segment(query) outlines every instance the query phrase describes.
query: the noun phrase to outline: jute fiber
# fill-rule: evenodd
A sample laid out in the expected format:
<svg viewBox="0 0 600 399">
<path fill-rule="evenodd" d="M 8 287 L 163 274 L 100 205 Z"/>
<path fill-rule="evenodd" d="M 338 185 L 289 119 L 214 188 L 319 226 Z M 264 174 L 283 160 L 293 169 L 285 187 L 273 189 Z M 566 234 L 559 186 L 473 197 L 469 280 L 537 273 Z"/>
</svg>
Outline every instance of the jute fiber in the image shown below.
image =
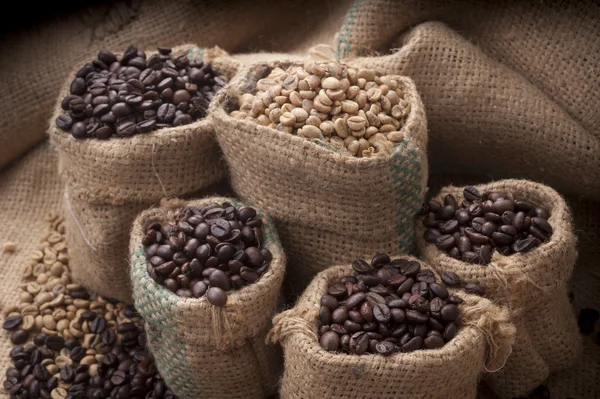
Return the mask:
<svg viewBox="0 0 600 399">
<path fill-rule="evenodd" d="M 180 196 L 195 192 L 220 180 L 223 176 L 224 166 L 214 137 L 211 121 L 207 118 L 188 125 L 157 130 L 148 134 L 141 134 L 127 138 L 113 137 L 107 140 L 88 139 L 82 140 L 73 138 L 70 133 L 59 130 L 54 123 L 55 118 L 62 113 L 59 103 L 68 92 L 68 81 L 59 97 L 48 131 L 52 142 L 59 151 L 59 172 L 65 183 L 64 201 L 67 217 L 67 238 L 71 251 L 71 264 L 73 279 L 101 295 L 131 302 L 131 288 L 128 277 L 128 253 L 129 231 L 136 215 L 162 198 Z M 183 45 L 174 49 L 174 54 L 187 53 L 190 59 L 200 58 L 213 63 L 216 70 L 229 78 L 233 77 L 239 63 L 232 60 L 219 48 L 204 50 L 192 45 Z"/>
<path fill-rule="evenodd" d="M 231 118 L 228 113 L 238 107 L 237 101 L 241 93 L 254 91 L 257 80 L 268 75 L 275 65 L 286 67 L 290 64 L 284 63 L 256 64 L 243 68 L 227 88 L 217 95 L 211 109 L 218 141 L 229 168 L 231 185 L 238 197 L 265 210 L 276 220 L 290 261 L 289 278 L 300 290 L 306 286 L 315 273 L 332 265 L 352 260 L 359 256 L 370 256 L 377 251 L 386 251 L 392 254 L 405 253 L 413 250 L 413 220 L 421 205 L 426 186 L 428 171 L 426 152 L 427 142 L 426 120 L 423 105 L 412 81 L 405 77 L 395 77 L 404 91 L 406 100 L 411 104 L 411 111 L 401 130 L 405 137 L 390 156 L 359 158 L 339 154 L 322 142 L 309 140 L 248 121 Z"/>
<path fill-rule="evenodd" d="M 493 388 L 500 397 L 513 397 L 528 393 L 547 378 L 548 373 L 565 369 L 571 366 L 581 354 L 581 344 L 574 315 L 567 294 L 567 283 L 573 270 L 577 254 L 576 243 L 571 214 L 565 201 L 556 191 L 544 185 L 524 180 L 505 180 L 476 186 L 481 193 L 493 191 L 510 192 L 517 198 L 523 198 L 537 205 L 546 207 L 552 213 L 549 222 L 554 230 L 550 241 L 529 252 L 503 256 L 496 252 L 489 265 L 475 265 L 456 260 L 423 239 L 424 228 L 419 220 L 416 228 L 417 240 L 421 256 L 438 272 L 451 271 L 459 275 L 463 282 L 476 281 L 487 285 L 487 296 L 507 305 L 518 329 L 517 342 L 513 350 L 513 355 L 503 370 L 488 377 Z M 461 187 L 447 186 L 435 198 L 443 201 L 444 195 L 453 194 L 460 204 L 463 198 Z"/>
<path fill-rule="evenodd" d="M 271 318 L 275 313 L 285 270 L 285 257 L 272 221 L 261 209 L 257 211 L 263 222 L 263 245 L 271 251 L 273 259 L 266 273 L 256 282 L 237 291 L 229 291 L 226 305 L 222 308 L 214 307 L 204 298 L 182 298 L 155 282 L 147 273 L 147 264 L 142 243 L 148 224 L 153 222 L 174 223 L 182 205 L 199 206 L 215 202 L 229 201 L 236 206 L 244 205 L 228 198 L 212 197 L 188 202 L 178 200 L 164 201 L 161 206 L 142 212 L 134 222 L 130 244 L 133 297 L 136 308 L 145 320 L 149 347 L 156 360 L 157 366 L 166 383 L 181 398 L 262 398 L 275 392 L 279 374 L 279 359 L 276 348 L 265 343 L 266 335 L 271 326 Z"/>
<path fill-rule="evenodd" d="M 421 350 L 410 353 L 398 353 L 387 357 L 369 354 L 360 356 L 327 352 L 318 343 L 319 311 L 321 296 L 327 293 L 328 285 L 343 276 L 355 274 L 350 266 L 336 266 L 323 271 L 317 275 L 292 309 L 275 316 L 273 329 L 268 339 L 280 342 L 284 351 L 284 372 L 280 393 L 282 399 L 296 398 L 300 399 L 311 398 L 345 399 L 350 398 L 398 399 L 405 398 L 476 398 L 478 379 L 485 370 L 485 364 L 502 365 L 515 334 L 515 327 L 511 324 L 507 309 L 492 304 L 489 300 L 462 293 L 458 294 L 466 301 L 458 307 L 461 313 L 459 333 L 441 349 L 431 350 Z"/>
<path fill-rule="evenodd" d="M 596 199 L 600 199 L 600 156 L 600 132 L 588 130 L 548 94 L 511 68 L 486 54 L 484 43 L 482 49 L 441 22 L 425 22 L 401 36 L 395 52 L 380 57 L 348 58 L 354 65 L 380 69 L 390 74 L 406 75 L 413 79 L 425 104 L 430 132 L 429 158 L 434 173 L 471 173 L 475 169 L 494 178 L 513 177 L 543 181 L 566 193 L 574 193 Z M 583 102 L 588 100 L 587 90 L 580 93 Z M 568 76 L 570 69 L 560 71 Z"/>
</svg>

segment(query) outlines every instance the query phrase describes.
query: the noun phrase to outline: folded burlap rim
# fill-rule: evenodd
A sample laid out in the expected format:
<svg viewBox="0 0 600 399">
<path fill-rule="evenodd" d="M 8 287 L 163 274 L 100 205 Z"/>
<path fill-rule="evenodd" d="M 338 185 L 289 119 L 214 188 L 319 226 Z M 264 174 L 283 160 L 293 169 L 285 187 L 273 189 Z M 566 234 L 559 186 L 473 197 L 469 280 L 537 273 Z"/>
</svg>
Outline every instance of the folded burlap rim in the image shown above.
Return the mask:
<svg viewBox="0 0 600 399">
<path fill-rule="evenodd" d="M 240 289 L 228 292 L 228 299 L 225 307 L 217 307 L 210 304 L 205 296 L 201 298 L 182 298 L 151 279 L 146 270 L 147 263 L 141 241 L 150 222 L 174 222 L 182 206 L 200 206 L 215 202 L 221 203 L 227 201 L 237 207 L 245 205 L 234 199 L 222 197 L 210 197 L 201 200 L 187 201 L 176 199 L 163 200 L 160 206 L 142 212 L 135 221 L 132 229 L 130 250 L 132 254 L 131 275 L 139 281 L 134 283 L 134 295 L 137 307 L 140 296 L 152 296 L 157 303 L 169 303 L 174 304 L 177 331 L 181 333 L 185 342 L 192 345 L 211 345 L 218 349 L 233 347 L 240 347 L 246 344 L 248 338 L 253 337 L 264 331 L 270 324 L 272 315 L 276 309 L 277 301 L 285 270 L 285 255 L 275 232 L 272 220 L 261 211 L 256 210 L 263 221 L 264 245 L 271 251 L 273 258 L 267 271 L 255 282 Z M 152 313 L 143 317 L 155 317 Z M 162 320 L 162 315 L 156 314 L 157 318 Z M 210 321 L 205 324 L 200 320 Z M 174 326 L 163 326 L 170 329 Z"/>
<path fill-rule="evenodd" d="M 456 336 L 440 349 L 430 350 L 422 350 L 409 353 L 397 353 L 387 357 L 376 355 L 360 355 L 384 368 L 388 358 L 401 357 L 410 357 L 412 363 L 418 367 L 420 362 L 426 363 L 434 359 L 446 358 L 454 351 L 461 350 L 458 342 L 467 339 L 474 339 L 475 335 L 482 334 L 485 338 L 487 344 L 488 354 L 482 368 L 492 372 L 497 371 L 503 367 L 512 351 L 512 345 L 515 339 L 516 329 L 512 323 L 507 309 L 496 305 L 489 300 L 460 291 L 454 293 L 465 301 L 459 305 L 460 315 L 460 327 Z M 273 319 L 273 327 L 267 336 L 267 342 L 284 344 L 285 340 L 292 336 L 300 343 L 306 353 L 322 359 L 329 364 L 344 364 L 349 355 L 328 352 L 320 346 L 317 332 L 319 320 L 320 297 L 325 294 L 330 283 L 346 275 L 356 275 L 350 265 L 332 267 L 322 272 L 317 275 L 293 308 L 278 314 Z M 398 258 L 418 261 L 423 264 L 421 260 L 408 256 L 403 256 Z"/>
<path fill-rule="evenodd" d="M 416 231 L 420 253 L 440 273 L 446 269 L 458 274 L 463 280 L 483 282 L 493 290 L 487 294 L 496 299 L 504 299 L 513 310 L 519 310 L 528 301 L 535 301 L 541 294 L 552 293 L 556 288 L 564 285 L 571 275 L 577 254 L 576 242 L 570 210 L 561 195 L 551 188 L 542 184 L 526 180 L 509 179 L 475 186 L 481 193 L 493 191 L 511 192 L 517 198 L 525 199 L 538 206 L 545 206 L 551 213 L 549 222 L 553 228 L 553 233 L 549 241 L 526 253 L 517 253 L 506 257 L 495 251 L 490 263 L 486 265 L 474 265 L 452 258 L 444 251 L 439 250 L 434 244 L 426 243 L 422 237 L 426 228 L 421 224 L 422 218 L 417 218 Z M 463 187 L 448 186 L 442 189 L 435 199 L 443 203 L 444 197 L 448 194 L 454 195 L 460 205 L 463 198 Z"/>
<path fill-rule="evenodd" d="M 387 163 L 391 155 L 362 158 L 340 153 L 335 147 L 325 141 L 317 140 L 309 140 L 299 136 L 276 130 L 248 120 L 235 119 L 228 114 L 237 109 L 240 96 L 245 93 L 256 93 L 256 82 L 269 74 L 273 68 L 278 67 L 285 69 L 293 65 L 302 66 L 302 62 L 287 60 L 264 63 L 257 63 L 250 65 L 239 72 L 238 76 L 223 90 L 216 95 L 209 109 L 209 114 L 216 116 L 221 120 L 229 120 L 234 119 L 242 126 L 246 126 L 250 129 L 256 129 L 259 135 L 277 135 L 279 141 L 300 148 L 309 148 L 312 156 L 333 161 L 344 164 L 359 165 L 366 168 Z M 427 148 L 427 132 L 416 127 L 422 124 L 424 112 L 415 84 L 409 77 L 396 75 L 386 75 L 397 81 L 404 94 L 404 99 L 412 106 L 400 131 L 416 148 L 423 149 Z M 395 153 L 400 147 L 401 142 L 396 145 Z"/>
<path fill-rule="evenodd" d="M 206 184 L 199 179 L 170 179 L 169 172 L 177 170 L 178 166 L 173 164 L 183 147 L 207 147 L 213 140 L 212 121 L 207 117 L 187 125 L 165 128 L 145 134 L 138 134 L 131 137 L 123 138 L 114 135 L 107 140 L 85 139 L 75 139 L 70 133 L 58 129 L 55 124 L 56 117 L 64 113 L 61 107 L 61 100 L 69 94 L 70 82 L 82 65 L 78 65 L 70 74 L 59 95 L 48 128 L 48 134 L 51 141 L 60 151 L 59 172 L 72 193 L 88 201 L 120 205 L 127 201 L 139 201 L 150 202 L 198 190 Z M 192 44 L 183 44 L 173 48 L 172 55 L 188 54 L 189 59 L 201 59 L 212 64 L 214 70 L 231 79 L 242 64 L 229 57 L 227 53 L 218 47 L 204 49 Z M 144 188 L 139 190 L 130 182 L 144 180 Z M 64 163 L 74 161 L 79 165 L 79 172 L 71 166 Z M 132 172 L 128 169 L 135 169 L 136 165 L 145 169 Z M 164 174 L 162 180 L 157 171 L 157 166 Z M 156 49 L 145 53 L 149 55 L 156 53 Z M 95 175 L 93 179 L 89 178 L 91 173 Z M 67 161 L 62 158 L 68 157 L 71 161 Z M 182 159 L 180 162 L 190 161 Z"/>
</svg>

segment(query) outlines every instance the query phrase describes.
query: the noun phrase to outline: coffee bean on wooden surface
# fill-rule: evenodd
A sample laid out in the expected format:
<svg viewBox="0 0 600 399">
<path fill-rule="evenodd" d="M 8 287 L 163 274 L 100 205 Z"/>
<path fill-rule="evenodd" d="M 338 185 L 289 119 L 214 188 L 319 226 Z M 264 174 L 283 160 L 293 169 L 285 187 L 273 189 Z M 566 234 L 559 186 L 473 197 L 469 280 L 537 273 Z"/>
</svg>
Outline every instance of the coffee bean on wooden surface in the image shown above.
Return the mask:
<svg viewBox="0 0 600 399">
<path fill-rule="evenodd" d="M 550 214 L 547 209 L 533 204 L 524 199 L 515 198 L 511 193 L 495 192 L 480 194 L 476 187 L 469 186 L 463 189 L 463 200 L 459 207 L 454 195 L 448 194 L 444 199 L 444 205 L 436 200 L 430 200 L 423 206 L 427 211 L 423 216 L 422 222 L 426 229 L 423 235 L 424 241 L 434 244 L 450 256 L 468 263 L 486 265 L 490 263 L 495 251 L 505 256 L 530 251 L 550 240 L 553 229 L 548 221 Z"/>
<path fill-rule="evenodd" d="M 176 223 L 162 225 L 155 222 L 149 226 L 143 242 L 147 257 L 150 276 L 156 281 L 180 296 L 200 298 L 206 295 L 209 302 L 216 306 L 225 306 L 229 290 L 237 290 L 258 280 L 267 270 L 272 259 L 272 255 L 268 249 L 262 246 L 262 221 L 254 208 L 248 207 L 235 208 L 231 203 L 218 204 L 214 203 L 199 207 L 183 207 Z"/>
<path fill-rule="evenodd" d="M 96 60 L 87 64 L 80 69 L 70 86 L 70 93 L 61 101 L 61 108 L 67 112 L 58 116 L 55 123 L 59 129 L 70 132 L 76 139 L 90 138 L 107 139 L 113 136 L 128 137 L 138 133 L 147 133 L 159 128 L 186 125 L 205 116 L 210 102 L 216 93 L 227 83 L 227 79 L 212 68 L 210 64 L 188 59 L 187 54 L 173 56 L 169 53 L 160 56 L 152 55 L 146 61 L 146 54 L 131 45 L 120 59 L 110 52 L 103 50 L 99 52 Z M 111 62 L 105 62 L 107 53 L 111 55 Z M 135 54 L 133 59 L 127 54 Z"/>
<path fill-rule="evenodd" d="M 398 352 L 409 352 L 422 349 L 436 349 L 442 346 L 456 335 L 460 321 L 458 304 L 462 301 L 457 297 L 449 294 L 448 290 L 438 282 L 435 274 L 419 262 L 405 259 L 392 260 L 386 254 L 376 254 L 370 263 L 359 258 L 351 263 L 355 276 L 344 276 L 340 280 L 331 282 L 325 295 L 320 298 L 319 329 L 320 344 L 325 350 L 359 355 L 365 353 L 379 354 L 385 356 Z M 461 285 L 458 277 L 451 273 L 446 273 L 443 280 L 454 285 Z"/>
<path fill-rule="evenodd" d="M 3 326 L 11 336 L 14 347 L 10 352 L 12 366 L 7 369 L 3 387 L 12 398 L 129 398 L 175 398 L 174 394 L 166 387 L 147 348 L 143 322 L 133 307 L 90 294 L 78 284 L 72 283 L 70 273 L 62 219 L 52 215 L 49 220 L 53 228 L 42 238 L 43 246 L 32 255 L 32 264 L 28 264 L 23 275 L 24 281 L 20 298 L 26 300 L 21 305 L 8 310 Z M 39 276 L 47 276 L 42 281 Z"/>
</svg>

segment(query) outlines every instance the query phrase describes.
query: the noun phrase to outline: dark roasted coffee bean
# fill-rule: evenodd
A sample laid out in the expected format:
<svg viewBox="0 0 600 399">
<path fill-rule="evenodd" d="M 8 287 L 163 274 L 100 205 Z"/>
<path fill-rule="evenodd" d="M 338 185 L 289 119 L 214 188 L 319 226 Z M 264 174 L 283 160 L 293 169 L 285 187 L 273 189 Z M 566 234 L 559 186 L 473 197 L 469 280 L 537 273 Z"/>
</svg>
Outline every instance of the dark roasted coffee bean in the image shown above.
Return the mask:
<svg viewBox="0 0 600 399">
<path fill-rule="evenodd" d="M 320 343 L 322 347 L 326 350 L 331 352 L 335 352 L 339 350 L 340 344 L 340 340 L 339 336 L 335 332 L 329 331 L 328 331 L 321 336 Z"/>
<path fill-rule="evenodd" d="M 442 285 L 435 282 L 433 282 L 429 284 L 429 286 L 430 290 L 438 297 L 442 299 L 446 299 L 449 295 L 448 290 Z"/>
<path fill-rule="evenodd" d="M 441 277 L 443 282 L 448 286 L 452 287 L 459 286 L 460 284 L 460 279 L 458 275 L 457 276 L 454 272 L 448 271 L 444 271 L 446 272 L 443 272 Z"/>
<path fill-rule="evenodd" d="M 224 290 L 218 287 L 212 287 L 210 288 L 209 288 L 206 294 L 207 297 L 209 302 L 215 306 L 220 307 L 224 306 L 226 304 L 227 300 L 227 295 Z"/>
<path fill-rule="evenodd" d="M 455 218 L 459 225 L 463 226 L 467 224 L 470 220 L 470 215 L 468 211 L 463 209 L 458 211 L 457 211 L 455 215 Z"/>
<path fill-rule="evenodd" d="M 479 192 L 475 187 L 471 186 L 468 186 L 464 188 L 463 193 L 464 198 L 469 201 L 476 201 L 481 200 L 481 196 Z"/>
<path fill-rule="evenodd" d="M 15 345 L 20 345 L 26 342 L 28 338 L 28 333 L 25 331 L 20 329 L 13 332 L 10 337 L 11 342 Z"/>
<path fill-rule="evenodd" d="M 421 349 L 423 345 L 423 338 L 417 336 L 412 338 L 407 342 L 400 347 L 400 351 L 403 352 L 410 352 Z"/>
<path fill-rule="evenodd" d="M 3 326 L 4 329 L 9 331 L 17 329 L 21 324 L 23 319 L 21 315 L 14 315 L 16 316 L 11 316 L 5 319 Z"/>
<path fill-rule="evenodd" d="M 445 205 L 441 210 L 436 213 L 437 220 L 438 219 L 442 221 L 447 221 L 451 219 L 454 216 L 456 209 L 454 206 L 450 205 Z"/>
<path fill-rule="evenodd" d="M 437 240 L 442 234 L 439 229 L 429 228 L 424 232 L 423 238 L 428 242 L 431 243 L 436 243 Z"/>
<path fill-rule="evenodd" d="M 494 242 L 496 246 L 506 246 L 510 245 L 513 241 L 513 237 L 510 235 L 503 233 L 498 232 L 494 232 L 491 236 L 491 237 Z"/>
<path fill-rule="evenodd" d="M 439 249 L 444 250 L 448 250 L 454 246 L 455 244 L 454 236 L 447 234 L 439 237 L 436 241 L 436 245 Z"/>
<path fill-rule="evenodd" d="M 459 224 L 457 220 L 450 220 L 446 222 L 445 222 L 440 225 L 439 231 L 443 234 L 452 234 L 457 231 L 458 231 Z"/>
<path fill-rule="evenodd" d="M 554 232 L 550 224 L 544 219 L 540 217 L 532 217 L 531 220 L 532 227 L 530 229 L 530 233 L 533 227 L 534 227 L 539 230 L 545 234 L 550 235 Z"/>
<path fill-rule="evenodd" d="M 550 212 L 545 208 L 540 207 L 536 207 L 533 214 L 539 218 L 547 220 L 550 218 Z"/>
<path fill-rule="evenodd" d="M 64 348 L 65 342 L 64 338 L 59 336 L 53 336 L 49 335 L 46 339 L 45 344 L 49 349 L 56 350 L 58 351 Z"/>
</svg>

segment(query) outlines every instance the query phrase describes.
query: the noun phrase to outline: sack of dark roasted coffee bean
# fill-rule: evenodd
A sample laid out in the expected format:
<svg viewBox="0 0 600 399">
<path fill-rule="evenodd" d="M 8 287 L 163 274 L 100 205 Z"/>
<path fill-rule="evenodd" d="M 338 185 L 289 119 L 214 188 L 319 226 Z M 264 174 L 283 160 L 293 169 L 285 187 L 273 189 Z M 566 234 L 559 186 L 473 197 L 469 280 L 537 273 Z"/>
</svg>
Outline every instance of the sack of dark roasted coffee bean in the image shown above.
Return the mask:
<svg viewBox="0 0 600 399">
<path fill-rule="evenodd" d="M 305 64 L 286 62 L 252 65 L 241 70 L 225 91 L 217 95 L 211 113 L 215 120 L 215 131 L 229 168 L 232 187 L 239 197 L 266 210 L 276 221 L 283 244 L 289 257 L 289 280 L 299 293 L 315 274 L 331 265 L 381 251 L 396 254 L 409 252 L 414 246 L 413 222 L 426 187 L 427 175 L 427 143 L 426 120 L 422 102 L 411 79 L 400 76 L 384 76 L 374 70 L 353 68 L 337 62 L 321 63 L 308 60 Z"/>
<path fill-rule="evenodd" d="M 581 353 L 581 344 L 574 315 L 567 294 L 567 282 L 571 275 L 577 254 L 571 214 L 563 198 L 554 190 L 544 185 L 524 180 L 503 180 L 479 186 L 462 188 L 451 186 L 445 188 L 423 208 L 424 216 L 418 219 L 416 228 L 420 254 L 438 273 L 453 272 L 469 291 L 474 288 L 468 283 L 476 281 L 484 285 L 487 296 L 508 306 L 517 329 L 517 335 L 512 354 L 504 368 L 488 376 L 488 383 L 500 397 L 509 398 L 529 393 L 552 373 L 570 367 Z"/>
<path fill-rule="evenodd" d="M 131 238 L 131 275 L 135 307 L 145 320 L 149 346 L 162 376 L 173 391 L 181 398 L 261 398 L 275 393 L 280 371 L 280 353 L 276 346 L 265 344 L 266 335 L 272 324 L 271 320 L 277 308 L 285 267 L 285 257 L 272 221 L 264 213 L 227 198 L 214 197 L 195 201 L 165 201 L 161 207 L 148 210 L 140 214 L 134 223 Z"/>
<path fill-rule="evenodd" d="M 238 64 L 217 48 L 204 50 L 192 45 L 185 45 L 172 49 L 160 48 L 158 53 L 145 53 L 130 46 L 121 57 L 101 50 L 97 58 L 72 74 L 60 95 L 49 128 L 50 139 L 59 152 L 59 172 L 65 184 L 64 201 L 73 278 L 93 291 L 105 296 L 131 302 L 131 290 L 128 275 L 128 243 L 131 224 L 138 213 L 164 198 L 189 195 L 222 179 L 224 170 L 210 120 L 205 118 L 208 105 L 217 90 L 236 72 Z"/>
<path fill-rule="evenodd" d="M 426 269 L 427 265 L 413 258 L 407 257 L 391 260 L 387 255 L 377 254 L 370 263 L 356 259 L 351 266 L 338 266 L 325 270 L 317 275 L 292 309 L 277 315 L 269 339 L 280 342 L 284 352 L 284 374 L 281 384 L 281 398 L 326 398 L 330 399 L 365 398 L 383 399 L 414 398 L 476 398 L 478 379 L 487 369 L 501 366 L 509 353 L 515 332 L 507 310 L 479 296 L 448 290 L 433 271 Z"/>
</svg>

